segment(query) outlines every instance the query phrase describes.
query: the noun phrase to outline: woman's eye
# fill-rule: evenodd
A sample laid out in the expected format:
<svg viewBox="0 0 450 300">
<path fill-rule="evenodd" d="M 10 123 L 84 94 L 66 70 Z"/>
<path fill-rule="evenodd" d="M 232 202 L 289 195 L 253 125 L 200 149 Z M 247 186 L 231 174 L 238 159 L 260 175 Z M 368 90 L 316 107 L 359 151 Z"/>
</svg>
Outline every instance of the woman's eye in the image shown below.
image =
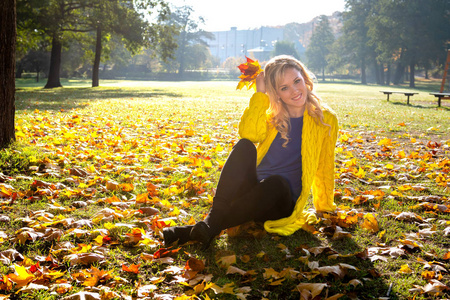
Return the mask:
<svg viewBox="0 0 450 300">
<path fill-rule="evenodd" d="M 288 89 L 285 87 L 283 87 L 282 86 L 281 91 L 286 91 Z"/>
<path fill-rule="evenodd" d="M 296 85 L 297 84 L 301 82 L 301 81 L 302 80 L 298 79 L 296 80 L 295 81 Z"/>
</svg>

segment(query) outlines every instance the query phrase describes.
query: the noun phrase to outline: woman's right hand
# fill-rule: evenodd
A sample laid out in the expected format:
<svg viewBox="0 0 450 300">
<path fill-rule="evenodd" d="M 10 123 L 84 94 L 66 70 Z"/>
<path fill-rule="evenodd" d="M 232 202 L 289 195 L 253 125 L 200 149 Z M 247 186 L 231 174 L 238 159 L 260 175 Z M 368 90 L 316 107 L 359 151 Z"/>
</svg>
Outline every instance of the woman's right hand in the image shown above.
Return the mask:
<svg viewBox="0 0 450 300">
<path fill-rule="evenodd" d="M 264 93 L 266 92 L 265 83 L 265 78 L 264 71 L 261 71 L 256 78 L 255 82 L 256 84 L 256 92 L 260 92 Z"/>
</svg>

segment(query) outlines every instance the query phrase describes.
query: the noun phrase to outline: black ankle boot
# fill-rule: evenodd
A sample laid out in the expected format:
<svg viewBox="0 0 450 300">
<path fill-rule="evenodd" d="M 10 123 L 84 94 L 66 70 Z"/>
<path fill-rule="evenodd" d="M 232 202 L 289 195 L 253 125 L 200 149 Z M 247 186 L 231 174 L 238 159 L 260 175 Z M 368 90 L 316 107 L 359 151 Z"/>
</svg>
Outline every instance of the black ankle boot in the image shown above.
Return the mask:
<svg viewBox="0 0 450 300">
<path fill-rule="evenodd" d="M 188 225 L 188 226 L 167 227 L 163 229 L 163 235 L 165 247 L 168 247 L 177 242 L 178 245 L 181 245 L 191 241 L 190 234 L 191 231 L 193 227 L 192 225 Z"/>
<path fill-rule="evenodd" d="M 211 230 L 209 226 L 203 221 L 201 221 L 196 224 L 193 227 L 190 233 L 190 236 L 191 240 L 199 242 L 202 244 L 202 250 L 206 250 L 209 246 L 212 240 L 214 239 L 215 235 Z"/>
</svg>

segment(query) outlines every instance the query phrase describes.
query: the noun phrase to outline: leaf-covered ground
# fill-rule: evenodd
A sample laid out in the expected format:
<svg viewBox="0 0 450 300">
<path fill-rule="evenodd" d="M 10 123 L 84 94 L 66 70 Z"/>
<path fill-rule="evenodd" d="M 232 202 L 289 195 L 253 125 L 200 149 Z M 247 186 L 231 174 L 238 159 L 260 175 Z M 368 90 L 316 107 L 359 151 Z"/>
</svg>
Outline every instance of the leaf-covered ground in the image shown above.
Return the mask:
<svg viewBox="0 0 450 300">
<path fill-rule="evenodd" d="M 19 89 L 17 95 L 16 132 L 19 144 L 0 152 L 1 169 L 0 182 L 0 266 L 3 276 L 0 282 L 0 299 L 338 299 L 429 299 L 450 297 L 450 173 L 450 113 L 447 105 L 437 110 L 435 100 L 422 93 L 411 100 L 411 106 L 395 100 L 387 103 L 376 87 L 338 84 L 319 85 L 319 92 L 338 113 L 341 128 L 337 146 L 335 202 L 340 206 L 336 213 L 322 215 L 320 223 L 286 237 L 267 234 L 259 224 L 249 224 L 225 232 L 204 252 L 195 244 L 165 249 L 162 242 L 161 231 L 164 226 L 191 224 L 202 219 L 209 210 L 220 170 L 231 148 L 238 138 L 236 130 L 240 115 L 247 104 L 251 92 L 234 91 L 235 83 L 146 83 L 140 86 L 123 87 L 42 89 Z"/>
</svg>

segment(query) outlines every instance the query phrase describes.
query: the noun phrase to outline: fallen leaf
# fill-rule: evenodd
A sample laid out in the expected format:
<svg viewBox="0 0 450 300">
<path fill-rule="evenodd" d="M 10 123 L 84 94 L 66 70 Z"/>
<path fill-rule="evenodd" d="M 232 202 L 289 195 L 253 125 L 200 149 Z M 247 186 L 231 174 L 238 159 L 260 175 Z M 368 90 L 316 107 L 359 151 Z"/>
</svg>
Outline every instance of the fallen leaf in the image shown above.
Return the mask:
<svg viewBox="0 0 450 300">
<path fill-rule="evenodd" d="M 378 223 L 375 217 L 372 213 L 368 213 L 364 215 L 364 220 L 361 226 L 363 228 L 371 232 L 371 233 L 375 233 L 379 231 Z"/>
<path fill-rule="evenodd" d="M 133 264 L 129 265 L 131 266 L 126 266 L 124 263 L 122 266 L 122 271 L 128 272 L 130 273 L 139 274 L 139 270 L 140 264 L 137 265 Z"/>
<path fill-rule="evenodd" d="M 298 291 L 301 293 L 306 290 L 307 291 L 311 294 L 311 299 L 315 298 L 315 297 L 321 293 L 324 288 L 328 286 L 327 284 L 323 283 L 301 283 L 296 286 L 297 291 Z"/>
</svg>

